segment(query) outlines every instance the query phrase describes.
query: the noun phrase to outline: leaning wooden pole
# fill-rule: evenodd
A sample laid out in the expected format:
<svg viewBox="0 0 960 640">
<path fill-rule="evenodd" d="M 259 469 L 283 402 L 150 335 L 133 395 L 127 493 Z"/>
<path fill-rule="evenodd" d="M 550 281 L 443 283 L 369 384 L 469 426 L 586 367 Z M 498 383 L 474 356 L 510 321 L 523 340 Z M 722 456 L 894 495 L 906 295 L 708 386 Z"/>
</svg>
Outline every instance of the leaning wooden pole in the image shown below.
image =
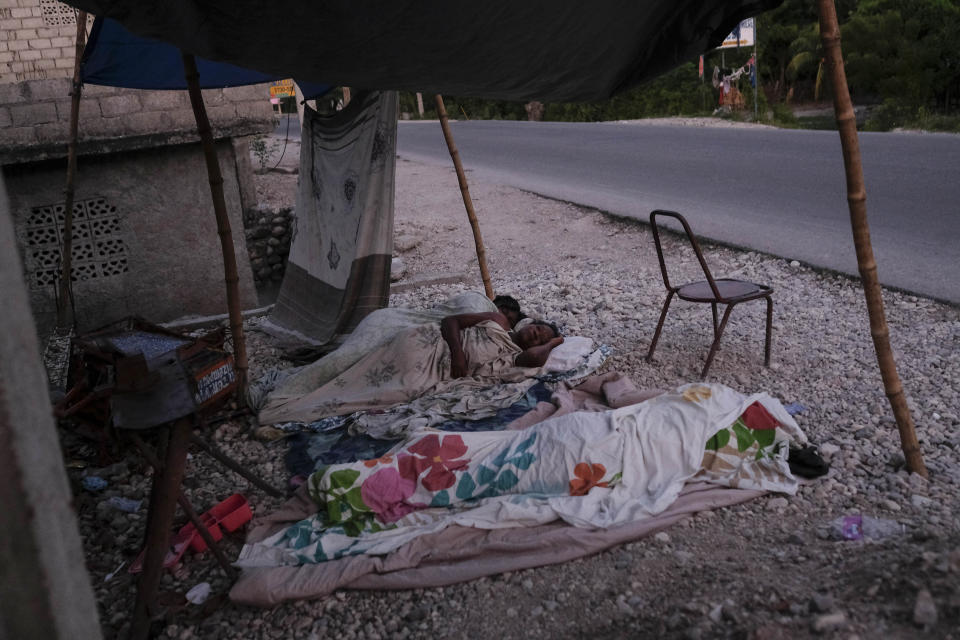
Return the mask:
<svg viewBox="0 0 960 640">
<path fill-rule="evenodd" d="M 494 295 L 487 266 L 484 245 L 461 161 L 450 128 L 447 114 L 442 96 L 438 94 L 434 96 L 442 129 L 448 149 L 454 164 L 462 196 L 475 241 L 477 256 L 485 291 L 488 298 L 493 299 Z"/>
<path fill-rule="evenodd" d="M 87 15 L 86 11 L 79 11 L 76 17 L 77 25 L 75 48 L 75 60 L 72 84 L 67 162 L 67 172 L 65 192 L 63 244 L 57 314 L 57 328 L 68 328 L 72 323 L 72 306 L 73 300 L 71 283 L 73 210 L 75 193 L 74 186 L 76 167 L 76 151 L 78 135 L 79 108 L 82 89 L 81 76 L 81 63 L 85 45 Z"/>
<path fill-rule="evenodd" d="M 246 382 L 248 366 L 239 291 L 239 278 L 231 228 L 224 197 L 223 182 L 212 132 L 204 104 L 199 84 L 199 77 L 194 56 L 187 53 L 182 53 L 183 64 L 190 98 L 204 154 L 223 258 L 230 328 L 233 338 L 234 364 L 238 380 L 238 400 L 242 405 L 245 400 Z"/>
<path fill-rule="evenodd" d="M 917 438 L 914 425 L 905 397 L 890 344 L 877 268 L 872 247 L 866 209 L 866 198 L 855 118 L 844 69 L 840 44 L 840 34 L 834 0 L 818 0 L 821 39 L 825 55 L 827 71 L 832 85 L 835 114 L 841 141 L 846 177 L 850 216 L 859 269 L 866 299 L 872 337 L 886 394 L 891 405 L 898 428 L 907 469 L 926 477 L 927 472 Z"/>
</svg>

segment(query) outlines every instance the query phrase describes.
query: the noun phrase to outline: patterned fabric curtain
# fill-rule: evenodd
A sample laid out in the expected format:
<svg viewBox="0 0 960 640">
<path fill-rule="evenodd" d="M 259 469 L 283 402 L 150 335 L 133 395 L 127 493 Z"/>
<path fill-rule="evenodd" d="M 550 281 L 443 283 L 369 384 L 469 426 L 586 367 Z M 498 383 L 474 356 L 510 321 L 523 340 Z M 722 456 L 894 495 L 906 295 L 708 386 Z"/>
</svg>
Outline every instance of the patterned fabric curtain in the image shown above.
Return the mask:
<svg viewBox="0 0 960 640">
<path fill-rule="evenodd" d="M 398 101 L 396 92 L 361 92 L 354 97 L 346 108 L 333 117 L 322 117 L 307 107 L 303 122 L 299 182 L 294 233 L 287 268 L 275 308 L 265 325 L 267 330 L 314 344 L 326 343 L 336 334 L 350 331 L 368 312 L 388 305 L 393 232 L 394 187 Z"/>
</svg>

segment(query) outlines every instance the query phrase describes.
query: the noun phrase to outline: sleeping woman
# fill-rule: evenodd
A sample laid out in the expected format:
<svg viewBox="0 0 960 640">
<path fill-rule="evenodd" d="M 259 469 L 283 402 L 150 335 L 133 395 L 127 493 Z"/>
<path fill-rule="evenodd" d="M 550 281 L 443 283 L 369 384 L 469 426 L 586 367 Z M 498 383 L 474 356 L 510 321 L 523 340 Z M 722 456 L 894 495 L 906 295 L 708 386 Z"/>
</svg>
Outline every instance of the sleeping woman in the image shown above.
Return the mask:
<svg viewBox="0 0 960 640">
<path fill-rule="evenodd" d="M 295 421 L 307 422 L 334 415 L 345 415 L 357 411 L 382 409 L 408 402 L 428 393 L 441 391 L 465 383 L 459 378 L 471 378 L 479 387 L 502 382 L 516 382 L 535 374 L 545 363 L 552 349 L 563 342 L 555 327 L 537 320 L 512 333 L 508 318 L 498 311 L 447 316 L 440 321 L 412 327 L 402 331 L 325 384 L 305 394 L 291 397 L 272 394 L 260 414 L 261 424 Z"/>
<path fill-rule="evenodd" d="M 498 311 L 508 318 L 511 328 L 522 320 L 526 322 L 531 321 L 521 311 L 519 303 L 511 296 L 499 295 L 492 301 L 481 292 L 467 291 L 455 295 L 444 302 L 430 309 L 416 309 L 401 307 L 389 307 L 376 310 L 367 315 L 336 349 L 308 365 L 270 372 L 248 388 L 248 405 L 257 410 L 263 406 L 265 392 L 269 394 L 274 403 L 304 396 L 328 383 L 372 352 L 377 350 L 403 331 L 431 323 L 438 323 L 447 316 Z"/>
</svg>

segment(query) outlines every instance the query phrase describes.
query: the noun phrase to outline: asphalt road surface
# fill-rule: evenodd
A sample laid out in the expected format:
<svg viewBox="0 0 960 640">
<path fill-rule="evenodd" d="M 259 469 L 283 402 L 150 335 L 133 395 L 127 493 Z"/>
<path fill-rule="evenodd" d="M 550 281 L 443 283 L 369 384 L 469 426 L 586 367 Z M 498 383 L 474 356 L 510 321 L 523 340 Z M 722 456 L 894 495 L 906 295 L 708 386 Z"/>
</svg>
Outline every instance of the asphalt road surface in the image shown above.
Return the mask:
<svg viewBox="0 0 960 640">
<path fill-rule="evenodd" d="M 837 132 L 784 130 L 762 127 L 737 128 L 599 123 L 541 123 L 494 121 L 459 121 L 450 124 L 468 177 L 472 176 L 645 221 L 653 209 L 675 210 L 685 215 L 698 236 L 858 276 L 849 217 L 840 143 Z M 867 192 L 867 211 L 881 283 L 960 305 L 960 135 L 920 133 L 861 133 L 859 137 Z M 400 122 L 398 152 L 402 158 L 450 166 L 451 161 L 438 122 Z"/>
</svg>

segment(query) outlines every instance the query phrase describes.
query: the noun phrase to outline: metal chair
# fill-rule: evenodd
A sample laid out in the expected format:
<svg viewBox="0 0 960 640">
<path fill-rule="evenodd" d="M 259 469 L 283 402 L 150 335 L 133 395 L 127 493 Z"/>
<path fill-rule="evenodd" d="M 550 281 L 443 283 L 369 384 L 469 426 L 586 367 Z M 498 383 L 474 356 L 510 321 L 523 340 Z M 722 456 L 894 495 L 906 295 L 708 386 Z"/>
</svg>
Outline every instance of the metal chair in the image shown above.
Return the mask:
<svg viewBox="0 0 960 640">
<path fill-rule="evenodd" d="M 766 298 L 767 304 L 766 317 L 765 366 L 769 366 L 770 360 L 772 320 L 772 287 L 729 278 L 715 279 L 710 272 L 697 241 L 684 217 L 678 213 L 664 210 L 655 210 L 650 215 L 650 225 L 652 230 L 664 284 L 668 292 L 646 360 L 651 361 L 671 302 L 674 296 L 686 301 L 711 304 L 713 317 L 714 339 L 700 377 L 705 378 L 719 346 L 722 335 L 732 310 L 738 303 Z M 671 285 L 668 274 L 657 223 L 657 216 L 672 217 L 679 221 L 693 248 L 706 279 L 678 286 Z M 722 319 L 718 324 L 717 304 L 726 304 Z"/>
</svg>

